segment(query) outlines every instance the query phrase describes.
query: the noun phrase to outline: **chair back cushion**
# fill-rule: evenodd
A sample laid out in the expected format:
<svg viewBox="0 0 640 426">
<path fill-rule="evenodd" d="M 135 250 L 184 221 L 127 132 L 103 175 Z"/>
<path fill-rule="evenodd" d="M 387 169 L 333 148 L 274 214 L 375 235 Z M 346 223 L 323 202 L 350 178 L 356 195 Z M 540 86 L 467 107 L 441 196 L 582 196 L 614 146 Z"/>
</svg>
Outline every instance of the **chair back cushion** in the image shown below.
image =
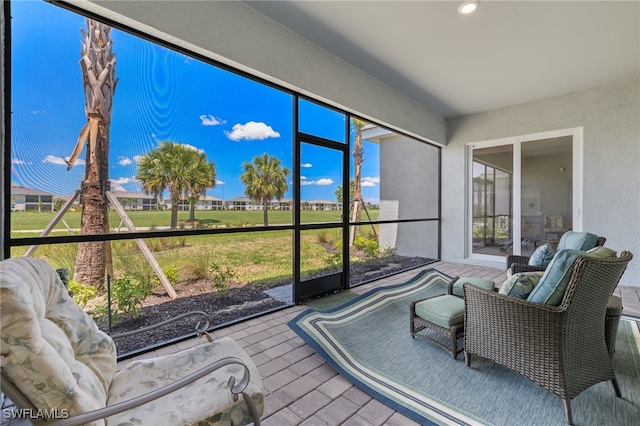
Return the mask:
<svg viewBox="0 0 640 426">
<path fill-rule="evenodd" d="M 546 268 L 549 264 L 554 256 L 556 252 L 548 243 L 546 243 L 536 249 L 529 259 L 528 265 L 547 269 Z"/>
<path fill-rule="evenodd" d="M 581 232 L 567 231 L 562 236 L 558 244 L 557 251 L 558 252 L 565 249 L 571 249 L 583 251 L 587 251 L 597 246 L 598 239 L 597 235 L 585 232 Z"/>
<path fill-rule="evenodd" d="M 571 249 L 565 249 L 557 252 L 538 283 L 528 296 L 526 300 L 536 303 L 559 306 L 562 300 L 572 273 L 575 261 L 578 256 L 585 256 L 599 258 L 615 257 L 616 253 L 614 250 L 601 246 L 590 249 L 588 252 Z"/>
<path fill-rule="evenodd" d="M 499 291 L 500 294 L 504 294 L 512 297 L 516 297 L 522 299 L 526 299 L 539 282 L 543 274 L 542 270 L 534 272 L 525 272 L 513 274 L 505 280 Z"/>
<path fill-rule="evenodd" d="M 108 392 L 116 366 L 116 350 L 112 339 L 98 328 L 91 318 L 71 299 L 64 287 L 57 272 L 45 260 L 22 257 L 0 261 L 1 340 L 2 370 L 37 409 L 61 410 L 66 409 L 70 415 L 77 414 L 106 406 Z"/>
</svg>

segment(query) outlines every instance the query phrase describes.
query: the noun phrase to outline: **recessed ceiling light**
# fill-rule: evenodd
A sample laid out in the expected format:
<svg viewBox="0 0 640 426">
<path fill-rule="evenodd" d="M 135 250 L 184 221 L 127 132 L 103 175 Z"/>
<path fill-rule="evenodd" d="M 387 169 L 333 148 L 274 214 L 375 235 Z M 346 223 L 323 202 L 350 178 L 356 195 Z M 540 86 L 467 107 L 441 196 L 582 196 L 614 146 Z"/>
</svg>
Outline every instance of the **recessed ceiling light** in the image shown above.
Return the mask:
<svg viewBox="0 0 640 426">
<path fill-rule="evenodd" d="M 458 9 L 459 13 L 464 15 L 473 13 L 478 7 L 480 3 L 476 0 L 470 0 L 472 1 L 467 1 L 460 5 Z"/>
</svg>

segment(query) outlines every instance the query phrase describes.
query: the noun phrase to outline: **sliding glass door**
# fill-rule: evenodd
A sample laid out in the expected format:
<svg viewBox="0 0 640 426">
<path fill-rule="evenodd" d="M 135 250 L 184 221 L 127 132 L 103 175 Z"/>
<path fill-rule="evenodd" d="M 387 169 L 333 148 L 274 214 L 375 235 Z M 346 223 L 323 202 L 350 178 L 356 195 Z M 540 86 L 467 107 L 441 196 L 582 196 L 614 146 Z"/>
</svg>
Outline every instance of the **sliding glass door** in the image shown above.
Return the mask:
<svg viewBox="0 0 640 426">
<path fill-rule="evenodd" d="M 470 146 L 469 201 L 469 255 L 473 257 L 492 256 L 504 256 L 511 254 L 529 255 L 539 246 L 545 243 L 556 245 L 563 233 L 570 229 L 579 229 L 581 225 L 580 216 L 580 187 L 581 165 L 580 159 L 582 136 L 580 129 L 480 143 Z"/>
</svg>

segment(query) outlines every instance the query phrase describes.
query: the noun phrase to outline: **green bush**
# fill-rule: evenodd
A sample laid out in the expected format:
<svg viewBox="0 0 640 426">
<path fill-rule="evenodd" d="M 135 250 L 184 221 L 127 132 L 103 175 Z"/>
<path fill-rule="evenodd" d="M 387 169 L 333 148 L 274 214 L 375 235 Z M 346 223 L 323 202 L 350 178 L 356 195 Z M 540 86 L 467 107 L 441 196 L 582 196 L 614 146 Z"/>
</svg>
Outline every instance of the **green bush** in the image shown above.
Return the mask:
<svg viewBox="0 0 640 426">
<path fill-rule="evenodd" d="M 122 278 L 118 278 L 111 281 L 111 314 L 112 320 L 115 324 L 121 314 L 128 315 L 134 318 L 139 316 L 142 305 L 147 297 L 151 295 L 151 284 L 149 280 L 143 279 L 126 273 Z M 99 318 L 107 317 L 108 311 L 107 299 L 105 298 L 104 304 L 98 306 L 96 310 L 95 315 Z"/>
<path fill-rule="evenodd" d="M 178 271 L 177 267 L 173 265 L 170 265 L 163 269 L 164 274 L 171 285 L 175 285 L 178 280 Z M 157 276 L 153 276 L 151 279 L 151 283 L 152 287 L 160 286 L 161 282 Z"/>
<path fill-rule="evenodd" d="M 378 256 L 379 250 L 379 246 L 377 241 L 373 240 L 367 240 L 363 248 L 364 255 L 368 258 L 374 258 Z"/>
<path fill-rule="evenodd" d="M 96 288 L 92 286 L 79 283 L 75 280 L 71 280 L 68 285 L 68 289 L 72 295 L 73 300 L 81 307 L 84 308 L 90 299 L 94 298 L 96 295 Z"/>
<path fill-rule="evenodd" d="M 329 268 L 332 269 L 336 268 L 341 266 L 342 262 L 342 254 L 341 252 L 337 252 L 335 253 L 331 253 L 327 255 L 324 260 L 325 265 Z"/>
<path fill-rule="evenodd" d="M 230 289 L 229 283 L 227 282 L 236 277 L 236 273 L 228 266 L 223 267 L 213 262 L 209 269 L 209 276 L 212 278 L 213 286 L 219 294 L 223 295 L 223 296 L 229 293 Z"/>
</svg>

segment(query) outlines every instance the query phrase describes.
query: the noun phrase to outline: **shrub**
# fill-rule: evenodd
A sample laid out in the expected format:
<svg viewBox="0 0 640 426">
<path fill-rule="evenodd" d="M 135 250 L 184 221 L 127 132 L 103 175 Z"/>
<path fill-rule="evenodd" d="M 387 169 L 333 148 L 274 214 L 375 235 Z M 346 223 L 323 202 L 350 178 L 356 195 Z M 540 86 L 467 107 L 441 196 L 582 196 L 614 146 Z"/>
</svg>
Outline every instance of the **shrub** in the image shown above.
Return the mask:
<svg viewBox="0 0 640 426">
<path fill-rule="evenodd" d="M 336 252 L 338 253 L 332 253 L 327 255 L 324 260 L 325 265 L 329 268 L 332 269 L 340 266 L 342 262 L 342 256 L 341 252 Z"/>
<path fill-rule="evenodd" d="M 71 280 L 68 285 L 68 289 L 71 294 L 73 299 L 80 307 L 84 308 L 88 302 L 88 301 L 96 296 L 96 288 L 92 286 L 79 283 L 75 280 Z"/>
<path fill-rule="evenodd" d="M 126 273 L 122 278 L 118 278 L 111 281 L 111 316 L 114 323 L 117 321 L 120 314 L 129 315 L 136 319 L 139 316 L 141 307 L 145 300 L 151 293 L 151 284 L 149 280 L 142 279 Z M 98 318 L 102 318 L 108 316 L 108 306 L 106 298 L 103 304 L 98 306 L 95 313 Z"/>
<path fill-rule="evenodd" d="M 178 271 L 177 267 L 173 265 L 170 265 L 162 269 L 167 279 L 171 285 L 175 285 L 178 280 Z M 161 284 L 159 279 L 156 275 L 151 278 L 151 285 L 155 287 Z"/>
<path fill-rule="evenodd" d="M 374 240 L 367 240 L 364 245 L 363 249 L 362 249 L 364 253 L 367 258 L 374 258 L 378 256 L 379 248 L 378 242 Z"/>
<path fill-rule="evenodd" d="M 228 294 L 230 290 L 230 285 L 229 287 L 228 281 L 236 277 L 236 273 L 228 266 L 223 267 L 219 265 L 214 262 L 209 269 L 209 274 L 211 277 L 213 282 L 213 286 L 219 294 L 224 295 Z"/>
</svg>

